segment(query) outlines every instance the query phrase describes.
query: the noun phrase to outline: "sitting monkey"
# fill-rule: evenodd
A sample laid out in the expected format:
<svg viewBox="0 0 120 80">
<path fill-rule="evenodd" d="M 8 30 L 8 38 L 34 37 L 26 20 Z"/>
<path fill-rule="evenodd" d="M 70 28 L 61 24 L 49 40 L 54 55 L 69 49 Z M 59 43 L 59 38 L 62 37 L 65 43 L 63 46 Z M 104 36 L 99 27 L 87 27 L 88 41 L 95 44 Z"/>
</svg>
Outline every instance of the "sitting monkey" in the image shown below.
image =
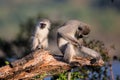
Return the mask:
<svg viewBox="0 0 120 80">
<path fill-rule="evenodd" d="M 77 56 L 86 57 L 84 58 L 89 57 L 91 58 L 91 62 L 92 64 L 96 62 L 97 60 L 101 59 L 101 57 L 100 53 L 97 52 L 91 49 L 84 46 L 83 45 L 83 38 L 84 36 L 89 34 L 90 30 L 88 25 L 80 21 L 76 20 L 71 20 L 69 21 L 59 28 L 57 32 L 57 43 L 58 47 L 63 55 L 64 55 L 63 59 L 65 59 L 63 60 L 69 63 L 73 62 L 73 57 Z"/>
<path fill-rule="evenodd" d="M 33 51 L 37 49 L 46 49 L 48 46 L 48 36 L 51 23 L 50 22 L 48 19 L 42 19 L 44 20 L 40 20 L 37 24 L 35 28 L 34 34 L 33 35 L 31 39 L 32 39 L 31 42 L 32 40 L 31 50 Z"/>
</svg>

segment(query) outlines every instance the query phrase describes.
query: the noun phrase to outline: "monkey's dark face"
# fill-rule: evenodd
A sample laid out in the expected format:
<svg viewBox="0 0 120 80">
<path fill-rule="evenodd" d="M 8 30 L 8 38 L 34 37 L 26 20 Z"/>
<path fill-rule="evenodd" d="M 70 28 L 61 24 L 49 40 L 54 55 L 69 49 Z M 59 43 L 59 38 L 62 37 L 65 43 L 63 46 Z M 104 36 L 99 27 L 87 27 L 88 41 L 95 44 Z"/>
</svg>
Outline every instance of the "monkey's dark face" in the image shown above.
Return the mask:
<svg viewBox="0 0 120 80">
<path fill-rule="evenodd" d="M 40 23 L 39 27 L 42 29 L 44 29 L 46 26 L 46 24 L 44 23 Z"/>
<path fill-rule="evenodd" d="M 83 29 L 81 27 L 77 27 L 79 28 L 76 30 L 75 36 L 77 39 L 82 38 L 83 38 L 82 31 Z"/>
<path fill-rule="evenodd" d="M 89 27 L 83 26 L 78 26 L 78 29 L 76 31 L 75 36 L 78 40 L 78 38 L 83 38 L 85 36 L 83 35 L 88 35 L 90 31 L 88 28 Z"/>
<path fill-rule="evenodd" d="M 47 19 L 41 19 L 38 24 L 37 26 L 41 29 L 50 29 L 51 24 L 49 20 Z"/>
<path fill-rule="evenodd" d="M 85 26 L 81 26 L 83 27 L 83 31 L 82 34 L 84 35 L 88 35 L 90 33 L 90 29 L 89 29 L 88 25 L 83 25 Z"/>
</svg>

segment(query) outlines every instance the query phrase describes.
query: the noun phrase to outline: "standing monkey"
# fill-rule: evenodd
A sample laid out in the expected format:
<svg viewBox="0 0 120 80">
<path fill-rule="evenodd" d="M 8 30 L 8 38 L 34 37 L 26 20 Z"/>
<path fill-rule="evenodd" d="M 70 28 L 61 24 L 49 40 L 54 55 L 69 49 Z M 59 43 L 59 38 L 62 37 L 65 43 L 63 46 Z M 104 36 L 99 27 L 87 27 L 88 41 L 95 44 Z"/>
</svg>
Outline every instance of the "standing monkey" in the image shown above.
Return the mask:
<svg viewBox="0 0 120 80">
<path fill-rule="evenodd" d="M 89 57 L 88 56 L 93 58 L 94 60 L 94 57 L 97 61 L 98 58 L 101 58 L 100 54 L 93 50 L 83 46 L 83 39 L 84 35 L 88 35 L 90 31 L 89 26 L 86 24 L 77 20 L 71 20 L 69 21 L 61 27 L 58 29 L 57 34 L 57 43 L 58 47 L 63 54 L 65 56 L 63 57 L 64 61 L 65 61 L 69 63 L 71 63 L 73 61 L 73 57 L 78 56 L 87 57 L 85 56 Z"/>
<path fill-rule="evenodd" d="M 39 21 L 36 26 L 35 29 L 34 33 L 31 39 L 32 39 L 31 51 L 32 50 L 33 51 L 37 49 L 44 49 L 48 48 L 48 37 L 49 31 L 51 24 L 49 20 L 47 19 L 43 19 Z"/>
</svg>

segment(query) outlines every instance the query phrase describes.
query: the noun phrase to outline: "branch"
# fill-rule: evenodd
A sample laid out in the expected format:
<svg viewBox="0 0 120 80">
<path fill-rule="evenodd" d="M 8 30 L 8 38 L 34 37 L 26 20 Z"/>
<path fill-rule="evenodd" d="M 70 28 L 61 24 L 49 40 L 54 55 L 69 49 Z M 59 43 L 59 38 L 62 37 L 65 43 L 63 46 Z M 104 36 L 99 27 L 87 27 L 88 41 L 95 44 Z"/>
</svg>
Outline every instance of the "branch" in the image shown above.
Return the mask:
<svg viewBox="0 0 120 80">
<path fill-rule="evenodd" d="M 90 64 L 90 60 L 88 59 L 83 58 L 79 57 L 76 57 L 73 59 L 79 63 L 79 65 L 78 64 L 76 65 L 76 63 L 74 64 L 68 64 L 62 61 L 62 57 L 56 56 L 51 55 L 49 51 L 42 50 L 38 50 L 26 56 L 21 59 L 15 61 L 11 63 L 13 67 L 12 69 L 9 65 L 4 66 L 0 68 L 0 79 L 14 80 L 15 78 L 15 80 L 20 79 L 30 79 L 35 76 L 43 74 L 58 74 L 62 72 L 67 71 L 71 69 L 73 65 L 76 66 L 82 66 L 87 65 L 91 65 L 95 66 L 93 65 L 101 66 L 101 64 L 99 62 L 94 64 Z"/>
</svg>

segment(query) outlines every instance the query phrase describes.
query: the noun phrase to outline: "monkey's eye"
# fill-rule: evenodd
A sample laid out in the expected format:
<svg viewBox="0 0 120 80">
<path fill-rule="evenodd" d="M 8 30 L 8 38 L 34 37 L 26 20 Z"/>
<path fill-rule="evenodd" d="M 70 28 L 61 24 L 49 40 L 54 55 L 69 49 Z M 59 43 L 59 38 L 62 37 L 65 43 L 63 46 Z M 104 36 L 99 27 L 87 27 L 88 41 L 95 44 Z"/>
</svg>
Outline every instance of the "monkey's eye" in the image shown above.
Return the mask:
<svg viewBox="0 0 120 80">
<path fill-rule="evenodd" d="M 77 28 L 79 29 L 77 30 L 82 31 L 82 28 L 80 27 Z"/>
<path fill-rule="evenodd" d="M 40 27 L 41 29 L 45 28 L 46 24 L 42 23 L 40 23 Z"/>
</svg>

